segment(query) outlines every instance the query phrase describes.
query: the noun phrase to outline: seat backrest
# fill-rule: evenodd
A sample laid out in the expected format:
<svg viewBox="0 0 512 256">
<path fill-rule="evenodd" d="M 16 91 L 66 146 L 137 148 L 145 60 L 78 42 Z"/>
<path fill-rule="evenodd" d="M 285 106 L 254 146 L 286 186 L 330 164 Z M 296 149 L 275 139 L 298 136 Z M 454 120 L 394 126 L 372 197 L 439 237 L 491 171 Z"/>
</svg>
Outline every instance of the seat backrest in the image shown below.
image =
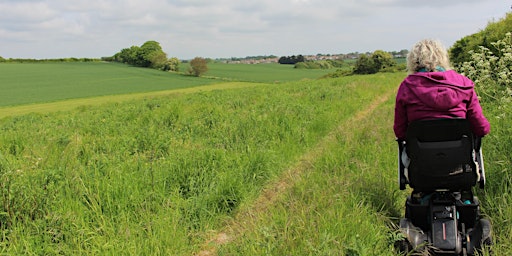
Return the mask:
<svg viewBox="0 0 512 256">
<path fill-rule="evenodd" d="M 406 140 L 406 151 L 411 161 L 408 169 L 409 185 L 417 191 L 432 191 L 441 189 L 450 190 L 465 190 L 469 189 L 476 184 L 477 178 L 477 170 L 473 155 L 474 143 L 473 135 L 468 121 L 464 119 L 437 119 L 433 120 L 425 120 L 415 121 L 410 124 L 407 131 Z"/>
</svg>

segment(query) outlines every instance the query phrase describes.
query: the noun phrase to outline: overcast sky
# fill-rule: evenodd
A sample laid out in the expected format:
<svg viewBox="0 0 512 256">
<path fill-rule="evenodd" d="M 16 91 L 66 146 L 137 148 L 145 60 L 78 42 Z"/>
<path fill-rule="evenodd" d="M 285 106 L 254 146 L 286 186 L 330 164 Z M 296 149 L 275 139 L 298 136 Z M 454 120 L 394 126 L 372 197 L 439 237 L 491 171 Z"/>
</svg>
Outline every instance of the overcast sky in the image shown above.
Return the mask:
<svg viewBox="0 0 512 256">
<path fill-rule="evenodd" d="M 511 9 L 512 1 L 500 0 L 0 0 L 0 56 L 7 58 L 37 58 L 85 57 L 92 58 L 111 56 L 122 49 L 135 45 L 139 46 L 150 40 L 158 41 L 169 56 L 187 60 L 197 56 L 213 58 L 240 57 L 262 55 L 330 54 L 356 52 L 372 52 L 376 50 L 397 51 L 410 48 L 415 42 L 423 38 L 437 38 L 448 47 L 461 38 L 485 28 L 489 21 L 502 19 Z"/>
</svg>

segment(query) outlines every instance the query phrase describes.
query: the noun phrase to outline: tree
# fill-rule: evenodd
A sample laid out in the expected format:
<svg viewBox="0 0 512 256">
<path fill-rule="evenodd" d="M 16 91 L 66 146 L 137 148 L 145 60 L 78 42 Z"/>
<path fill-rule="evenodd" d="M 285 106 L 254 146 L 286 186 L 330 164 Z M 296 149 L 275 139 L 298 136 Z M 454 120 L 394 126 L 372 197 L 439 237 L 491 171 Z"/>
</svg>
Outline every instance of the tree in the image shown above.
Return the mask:
<svg viewBox="0 0 512 256">
<path fill-rule="evenodd" d="M 189 73 L 197 77 L 198 77 L 207 72 L 208 70 L 207 63 L 206 59 L 200 57 L 196 57 L 190 61 L 190 64 Z"/>
<path fill-rule="evenodd" d="M 148 58 L 151 64 L 150 65 L 151 68 L 158 69 L 162 69 L 168 60 L 167 57 L 167 53 L 166 55 L 163 51 L 161 52 L 154 52 L 148 55 Z"/>
<path fill-rule="evenodd" d="M 373 58 L 374 63 L 378 69 L 379 70 L 380 70 L 392 67 L 396 65 L 396 63 L 393 59 L 393 57 L 390 53 L 380 50 L 376 50 L 371 56 L 372 60 Z"/>
<path fill-rule="evenodd" d="M 396 62 L 393 60 L 393 56 L 389 53 L 385 52 L 381 50 L 377 50 L 369 56 L 365 54 L 362 54 L 357 61 L 355 65 L 354 72 L 356 74 L 373 74 L 385 69 L 388 69 L 392 67 L 396 66 Z"/>
<path fill-rule="evenodd" d="M 155 41 L 147 41 L 141 46 L 133 46 L 129 48 L 122 49 L 119 53 L 115 54 L 113 58 L 115 61 L 124 63 L 140 67 L 149 67 L 159 69 L 163 67 L 167 60 L 167 55 L 162 49 L 159 43 Z"/>
<path fill-rule="evenodd" d="M 155 41 L 147 41 L 142 45 L 137 53 L 137 66 L 158 68 L 159 65 L 164 63 L 167 59 L 167 55 L 163 51 L 159 43 Z"/>
<path fill-rule="evenodd" d="M 279 58 L 278 63 L 281 64 L 295 64 L 300 62 L 304 62 L 305 60 L 304 56 L 300 55 L 296 56 L 295 55 L 291 56 L 283 56 Z"/>
<path fill-rule="evenodd" d="M 354 70 L 353 73 L 356 74 L 373 74 L 378 72 L 379 70 L 375 64 L 373 58 L 372 58 L 365 54 L 362 54 L 358 59 L 355 64 Z"/>
<path fill-rule="evenodd" d="M 176 72 L 179 71 L 180 60 L 178 58 L 174 57 L 169 59 L 165 62 L 165 63 L 161 69 L 164 71 L 172 71 Z"/>
<path fill-rule="evenodd" d="M 133 47 L 123 49 L 118 53 L 114 55 L 114 57 L 115 61 L 132 65 L 135 65 L 137 57 L 137 52 L 139 51 L 139 47 L 137 46 L 131 46 Z"/>
</svg>

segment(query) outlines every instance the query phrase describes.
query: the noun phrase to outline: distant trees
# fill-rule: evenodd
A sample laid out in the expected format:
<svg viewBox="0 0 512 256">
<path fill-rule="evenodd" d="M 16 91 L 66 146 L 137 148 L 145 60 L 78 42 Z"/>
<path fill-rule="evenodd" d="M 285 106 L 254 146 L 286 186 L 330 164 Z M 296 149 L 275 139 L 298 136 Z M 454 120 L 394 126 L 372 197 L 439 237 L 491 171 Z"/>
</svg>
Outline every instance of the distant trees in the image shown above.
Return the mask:
<svg viewBox="0 0 512 256">
<path fill-rule="evenodd" d="M 207 72 L 208 70 L 207 64 L 207 60 L 203 58 L 199 57 L 196 57 L 190 61 L 189 73 L 194 76 L 198 77 Z"/>
<path fill-rule="evenodd" d="M 396 66 L 396 62 L 393 60 L 393 56 L 389 53 L 381 50 L 378 50 L 369 56 L 365 54 L 361 55 L 356 62 L 353 72 L 355 74 L 373 74 L 378 72 L 384 70 L 390 69 Z"/>
<path fill-rule="evenodd" d="M 46 59 L 29 59 L 15 58 L 11 58 L 7 59 L 0 57 L 0 62 L 17 63 L 48 63 L 69 62 L 99 62 L 100 60 L 101 59 L 85 58 L 77 58 L 73 57 L 69 58 Z"/>
<path fill-rule="evenodd" d="M 179 61 L 175 58 L 167 59 L 167 55 L 162 49 L 159 43 L 155 41 L 147 41 L 141 46 L 131 46 L 130 48 L 126 48 L 115 54 L 112 59 L 117 62 L 125 63 L 131 65 L 139 67 L 145 67 L 164 70 L 167 71 L 177 71 L 179 66 Z"/>
<path fill-rule="evenodd" d="M 293 64 L 293 65 L 299 62 L 304 62 L 305 60 L 304 56 L 300 55 L 296 56 L 294 55 L 292 56 L 283 56 L 279 58 L 278 63 L 281 64 Z"/>
</svg>

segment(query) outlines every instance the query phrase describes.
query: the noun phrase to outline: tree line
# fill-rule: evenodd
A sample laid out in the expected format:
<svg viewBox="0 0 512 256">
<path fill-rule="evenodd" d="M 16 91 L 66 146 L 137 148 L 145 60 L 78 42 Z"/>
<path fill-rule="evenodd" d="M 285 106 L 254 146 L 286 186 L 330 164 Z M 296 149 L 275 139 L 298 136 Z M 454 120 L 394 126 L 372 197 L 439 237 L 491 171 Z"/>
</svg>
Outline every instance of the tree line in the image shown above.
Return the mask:
<svg viewBox="0 0 512 256">
<path fill-rule="evenodd" d="M 125 48 L 110 58 L 104 58 L 105 61 L 113 61 L 127 64 L 139 67 L 159 69 L 165 71 L 171 71 L 178 72 L 181 62 L 177 57 L 168 58 L 166 53 L 163 50 L 159 43 L 155 41 L 148 41 L 140 46 L 132 46 L 129 48 Z M 188 70 L 188 74 L 199 77 L 208 71 L 207 60 L 203 58 L 197 57 L 190 61 L 190 65 Z"/>
<path fill-rule="evenodd" d="M 180 60 L 175 57 L 168 59 L 166 54 L 163 50 L 159 43 L 155 41 L 148 41 L 140 46 L 132 46 L 129 48 L 125 48 L 120 51 L 113 56 L 109 58 L 103 58 L 103 60 L 108 61 L 113 61 L 128 64 L 133 66 L 150 68 L 159 69 L 165 71 L 178 71 L 179 69 Z"/>
<path fill-rule="evenodd" d="M 279 58 L 278 63 L 281 64 L 293 64 L 293 65 L 300 62 L 304 62 L 305 60 L 304 56 L 302 55 L 297 55 L 299 56 L 292 55 L 294 56 L 283 56 Z"/>
<path fill-rule="evenodd" d="M 77 58 L 73 57 L 69 58 L 46 59 L 30 59 L 16 58 L 12 58 L 6 59 L 1 56 L 0 57 L 0 63 L 35 63 L 56 62 L 97 62 L 101 61 L 100 59 L 92 58 Z"/>
</svg>

